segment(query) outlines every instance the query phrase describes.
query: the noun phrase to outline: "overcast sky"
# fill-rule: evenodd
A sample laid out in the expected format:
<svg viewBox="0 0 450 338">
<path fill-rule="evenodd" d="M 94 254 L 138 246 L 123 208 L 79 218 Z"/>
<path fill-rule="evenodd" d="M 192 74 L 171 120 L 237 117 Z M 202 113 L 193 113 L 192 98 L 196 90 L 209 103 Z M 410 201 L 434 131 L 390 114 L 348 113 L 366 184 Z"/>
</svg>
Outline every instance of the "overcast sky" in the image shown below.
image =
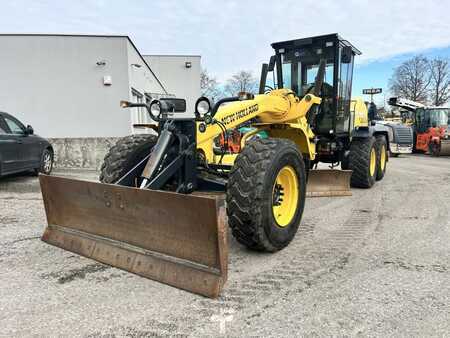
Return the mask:
<svg viewBox="0 0 450 338">
<path fill-rule="evenodd" d="M 450 1 L 385 0 L 359 1 L 320 0 L 236 1 L 201 0 L 183 1 L 168 0 L 132 1 L 83 0 L 73 1 L 35 0 L 31 1 L 13 0 L 1 0 L 0 15 L 0 33 L 72 33 L 95 34 L 122 34 L 129 35 L 143 54 L 198 54 L 202 56 L 202 64 L 220 79 L 224 79 L 236 70 L 247 69 L 259 72 L 260 64 L 268 59 L 271 54 L 270 42 L 337 32 L 357 46 L 363 52 L 358 61 L 363 64 L 388 61 L 399 55 L 443 48 L 450 46 Z"/>
</svg>

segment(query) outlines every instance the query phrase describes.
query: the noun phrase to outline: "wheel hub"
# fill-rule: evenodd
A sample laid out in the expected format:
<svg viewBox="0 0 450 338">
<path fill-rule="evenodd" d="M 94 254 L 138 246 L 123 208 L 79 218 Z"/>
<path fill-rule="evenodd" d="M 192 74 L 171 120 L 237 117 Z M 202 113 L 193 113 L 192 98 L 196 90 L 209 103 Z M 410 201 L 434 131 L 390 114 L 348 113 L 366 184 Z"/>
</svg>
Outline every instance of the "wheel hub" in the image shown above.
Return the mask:
<svg viewBox="0 0 450 338">
<path fill-rule="evenodd" d="M 386 149 L 384 145 L 381 148 L 381 158 L 380 160 L 381 170 L 384 171 L 386 164 Z"/>
<path fill-rule="evenodd" d="M 376 153 L 375 148 L 373 148 L 371 149 L 370 158 L 370 176 L 374 176 L 375 175 L 376 163 Z"/>
<path fill-rule="evenodd" d="M 280 206 L 282 203 L 283 202 L 284 190 L 283 186 L 279 184 L 275 184 L 273 198 L 273 205 L 276 206 Z"/>
<path fill-rule="evenodd" d="M 272 198 L 272 210 L 276 223 L 281 227 L 286 227 L 291 222 L 295 215 L 298 207 L 299 193 L 299 184 L 296 172 L 291 166 L 284 166 L 279 172 L 274 184 Z"/>
<path fill-rule="evenodd" d="M 47 152 L 44 156 L 43 163 L 44 161 L 44 171 L 46 172 L 50 171 L 52 163 L 52 161 L 50 153 Z"/>
</svg>

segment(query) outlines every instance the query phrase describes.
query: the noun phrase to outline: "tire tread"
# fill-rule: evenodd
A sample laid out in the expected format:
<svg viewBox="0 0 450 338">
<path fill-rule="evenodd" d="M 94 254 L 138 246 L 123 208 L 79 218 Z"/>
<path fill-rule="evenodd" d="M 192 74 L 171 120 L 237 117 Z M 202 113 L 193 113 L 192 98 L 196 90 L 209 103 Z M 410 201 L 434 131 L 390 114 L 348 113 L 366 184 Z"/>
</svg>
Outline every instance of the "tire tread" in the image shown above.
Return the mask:
<svg viewBox="0 0 450 338">
<path fill-rule="evenodd" d="M 301 154 L 298 150 L 297 146 L 291 141 L 286 139 L 272 138 L 265 139 L 257 139 L 249 141 L 238 156 L 230 173 L 227 188 L 227 198 L 226 196 L 228 221 L 230 227 L 233 235 L 238 242 L 253 250 L 273 252 L 280 250 L 289 243 L 286 243 L 281 247 L 274 245 L 267 236 L 264 229 L 261 225 L 263 222 L 263 217 L 262 210 L 267 202 L 267 196 L 264 195 L 264 182 L 266 173 L 275 155 L 282 149 L 286 147 L 293 147 L 298 153 L 301 160 Z"/>
<path fill-rule="evenodd" d="M 114 146 L 110 148 L 110 149 L 105 156 L 101 169 L 99 180 L 103 183 L 113 183 L 120 179 L 128 170 L 127 169 L 132 167 L 135 163 L 131 163 L 138 150 L 145 145 L 153 146 L 157 141 L 157 136 L 152 134 L 138 134 L 124 137 L 118 140 Z"/>
</svg>

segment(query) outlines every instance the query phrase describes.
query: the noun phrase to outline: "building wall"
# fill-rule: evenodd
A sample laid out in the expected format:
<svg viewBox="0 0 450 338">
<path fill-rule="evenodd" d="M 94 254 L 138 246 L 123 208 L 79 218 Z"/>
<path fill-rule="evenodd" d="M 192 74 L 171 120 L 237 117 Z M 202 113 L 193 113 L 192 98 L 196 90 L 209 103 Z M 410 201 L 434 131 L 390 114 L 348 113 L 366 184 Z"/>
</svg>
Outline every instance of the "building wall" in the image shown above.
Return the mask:
<svg viewBox="0 0 450 338">
<path fill-rule="evenodd" d="M 143 96 L 143 100 L 145 103 L 145 93 L 158 93 L 165 96 L 168 93 L 166 92 L 164 82 L 155 76 L 153 69 L 148 67 L 145 61 L 129 41 L 127 48 L 128 58 L 128 68 L 129 86 L 128 93 L 130 102 L 135 100 L 132 93 L 132 89 L 137 91 Z M 135 108 L 130 109 L 131 119 L 132 123 L 154 123 L 149 116 L 145 108 Z M 132 129 L 133 133 L 141 131 Z"/>
<path fill-rule="evenodd" d="M 133 133 L 146 133 L 152 131 L 147 129 L 132 129 L 132 122 L 152 123 L 145 113 L 145 119 L 137 121 L 136 111 L 120 108 L 119 101 L 124 99 L 133 100 L 132 88 L 144 93 L 173 94 L 187 98 L 189 108 L 193 113 L 193 106 L 200 93 L 200 57 L 156 57 L 153 61 L 153 66 L 158 69 L 151 69 L 128 38 L 124 36 L 20 35 L 0 35 L 0 111 L 6 111 L 20 119 L 23 123 L 32 125 L 36 133 L 44 137 L 49 138 L 55 149 L 55 165 L 59 168 L 79 168 L 100 169 L 105 154 L 118 138 Z M 110 77 L 111 85 L 104 85 L 104 76 Z M 193 64 L 190 69 L 185 68 L 185 61 L 189 61 Z M 173 92 L 165 90 L 170 87 Z"/>
<path fill-rule="evenodd" d="M 53 138 L 49 139 L 54 150 L 54 167 L 57 169 L 87 169 L 99 171 L 103 162 L 105 156 L 109 149 L 121 138 L 90 137 L 85 138 Z"/>
<path fill-rule="evenodd" d="M 195 102 L 201 96 L 200 83 L 201 61 L 201 56 L 181 56 L 176 55 L 172 56 L 168 55 L 144 55 L 144 58 L 156 75 L 164 85 L 167 91 L 177 97 L 186 99 L 187 103 L 187 112 L 193 116 Z M 191 62 L 191 68 L 186 68 L 186 62 Z"/>
<path fill-rule="evenodd" d="M 38 135 L 53 138 L 106 137 L 124 136 L 131 133 L 131 113 L 119 107 L 120 100 L 130 99 L 131 85 L 142 92 L 149 91 L 164 91 L 139 54 L 126 36 L 77 36 L 55 35 L 0 35 L 0 110 L 13 114 L 26 124 L 31 124 Z M 104 76 L 110 76 L 112 85 L 104 85 Z M 141 68 L 131 69 L 131 63 L 143 64 Z"/>
<path fill-rule="evenodd" d="M 120 109 L 118 101 L 119 97 L 127 97 L 128 85 L 127 56 L 126 38 L 47 36 L 26 36 L 0 36 L 0 75 L 0 109 L 8 112 L 16 116 L 25 123 L 31 124 L 37 133 L 45 137 L 102 137 L 126 135 L 129 131 L 129 117 Z M 112 86 L 103 86 L 103 78 L 106 74 L 112 77 Z M 101 61 L 105 61 L 104 67 L 96 64 Z"/>
</svg>

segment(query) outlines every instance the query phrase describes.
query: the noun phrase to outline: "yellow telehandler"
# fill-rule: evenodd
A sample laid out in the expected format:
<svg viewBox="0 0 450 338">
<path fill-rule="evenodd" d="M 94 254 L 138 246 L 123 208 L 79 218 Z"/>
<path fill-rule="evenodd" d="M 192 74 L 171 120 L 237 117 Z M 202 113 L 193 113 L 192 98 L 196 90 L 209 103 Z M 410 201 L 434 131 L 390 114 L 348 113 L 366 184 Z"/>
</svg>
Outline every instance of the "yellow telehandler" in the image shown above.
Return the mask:
<svg viewBox="0 0 450 338">
<path fill-rule="evenodd" d="M 351 186 L 369 188 L 385 175 L 388 146 L 387 130 L 369 120 L 366 104 L 360 99 L 351 100 L 351 88 L 354 57 L 361 52 L 337 34 L 273 43 L 275 53 L 268 64 L 263 64 L 258 95 L 246 93 L 222 99 L 213 104 L 204 96 L 197 100 L 194 119 L 178 113 L 185 111 L 185 100 L 172 98 L 154 100 L 147 104 L 122 101 L 122 107 L 144 107 L 156 123 L 150 126 L 158 135 L 133 135 L 119 140 L 106 156 L 101 170 L 100 183 L 41 175 L 40 179 L 48 224 L 42 239 L 46 242 L 107 264 L 205 296 L 217 297 L 227 280 L 227 226 L 238 242 L 254 250 L 275 252 L 287 246 L 294 237 L 301 222 L 307 192 L 312 196 L 349 195 Z M 314 169 L 319 162 L 329 163 L 332 168 L 340 163 L 342 170 L 324 170 Z M 267 81 L 269 72 L 273 74 L 273 82 Z"/>
</svg>

